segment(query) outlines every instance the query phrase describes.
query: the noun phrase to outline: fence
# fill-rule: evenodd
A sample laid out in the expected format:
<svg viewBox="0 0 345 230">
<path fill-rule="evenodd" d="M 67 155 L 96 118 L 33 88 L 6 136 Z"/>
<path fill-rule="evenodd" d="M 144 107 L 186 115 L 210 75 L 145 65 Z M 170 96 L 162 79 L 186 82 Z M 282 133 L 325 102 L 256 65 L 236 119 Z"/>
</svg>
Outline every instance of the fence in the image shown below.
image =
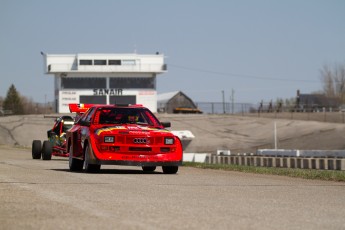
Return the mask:
<svg viewBox="0 0 345 230">
<path fill-rule="evenodd" d="M 336 123 L 345 123 L 345 110 L 338 107 L 324 106 L 325 107 L 315 106 L 311 107 L 305 106 L 301 106 L 297 108 L 289 106 L 274 106 L 257 104 L 245 103 L 228 103 L 214 102 L 216 103 L 208 102 L 198 102 L 197 105 L 200 110 L 205 114 L 231 114 L 245 116 L 278 119 L 304 120 L 311 121 L 329 122 Z"/>
<path fill-rule="evenodd" d="M 211 102 L 197 102 L 196 104 L 198 108 L 206 114 L 237 114 L 242 113 L 242 114 L 251 112 L 256 109 L 255 108 L 256 104 L 246 103 L 231 103 Z"/>
</svg>

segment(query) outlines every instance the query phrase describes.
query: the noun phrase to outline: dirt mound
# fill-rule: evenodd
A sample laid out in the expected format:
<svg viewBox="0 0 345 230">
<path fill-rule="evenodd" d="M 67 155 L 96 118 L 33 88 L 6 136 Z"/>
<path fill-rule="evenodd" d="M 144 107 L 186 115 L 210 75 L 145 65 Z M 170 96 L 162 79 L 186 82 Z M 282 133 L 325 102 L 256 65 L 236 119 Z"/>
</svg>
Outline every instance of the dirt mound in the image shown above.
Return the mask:
<svg viewBox="0 0 345 230">
<path fill-rule="evenodd" d="M 345 149 L 345 124 L 310 121 L 305 121 L 281 119 L 257 118 L 240 116 L 222 115 L 159 115 L 161 120 L 168 120 L 172 122 L 172 130 L 189 130 L 195 135 L 195 139 L 187 147 L 186 152 L 203 152 L 214 153 L 219 149 L 230 149 L 233 153 L 240 152 L 254 152 L 260 148 L 274 148 L 274 123 L 276 123 L 277 131 L 277 147 L 284 149 L 320 149 L 318 150 L 328 149 L 332 150 L 339 149 Z"/>
</svg>

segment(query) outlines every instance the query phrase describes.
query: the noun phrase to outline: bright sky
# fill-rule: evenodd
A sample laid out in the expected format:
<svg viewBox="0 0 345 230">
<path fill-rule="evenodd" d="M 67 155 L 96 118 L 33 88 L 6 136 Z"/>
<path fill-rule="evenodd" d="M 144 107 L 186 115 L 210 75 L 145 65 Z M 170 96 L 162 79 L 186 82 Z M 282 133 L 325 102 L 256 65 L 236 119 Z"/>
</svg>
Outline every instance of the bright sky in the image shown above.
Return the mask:
<svg viewBox="0 0 345 230">
<path fill-rule="evenodd" d="M 257 103 L 262 100 L 267 101 L 295 97 L 297 88 L 303 93 L 311 93 L 322 89 L 319 72 L 323 65 L 345 64 L 345 0 L 201 0 L 146 0 L 99 0 L 95 1 L 47 0 L 0 0 L 0 96 L 5 97 L 9 87 L 13 83 L 21 94 L 30 98 L 37 102 L 53 101 L 54 89 L 53 75 L 45 75 L 43 71 L 43 60 L 40 51 L 51 54 L 101 53 L 124 53 L 153 54 L 158 51 L 166 55 L 165 61 L 168 65 L 168 72 L 158 76 L 157 83 L 158 93 L 181 90 L 197 102 L 222 102 L 222 89 L 225 93 L 225 100 L 229 101 L 233 89 L 236 103 Z"/>
</svg>

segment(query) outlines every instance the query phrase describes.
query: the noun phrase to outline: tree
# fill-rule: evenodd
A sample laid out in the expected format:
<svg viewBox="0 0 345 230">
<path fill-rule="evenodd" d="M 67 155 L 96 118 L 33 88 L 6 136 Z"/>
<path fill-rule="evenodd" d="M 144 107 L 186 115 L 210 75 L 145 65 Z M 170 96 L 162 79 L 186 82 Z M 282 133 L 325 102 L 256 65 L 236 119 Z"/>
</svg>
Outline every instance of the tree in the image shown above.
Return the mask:
<svg viewBox="0 0 345 230">
<path fill-rule="evenodd" d="M 323 92 L 326 96 L 331 97 L 335 97 L 340 98 L 344 103 L 345 101 L 345 65 L 337 64 L 333 66 L 333 68 L 328 65 L 324 65 L 322 69 L 320 70 L 322 85 L 323 83 Z"/>
<path fill-rule="evenodd" d="M 7 95 L 3 102 L 3 109 L 12 111 L 13 114 L 23 114 L 24 112 L 24 110 L 20 95 L 17 91 L 14 85 L 12 84 L 9 89 L 7 93 Z"/>
<path fill-rule="evenodd" d="M 335 96 L 334 81 L 334 79 L 332 71 L 328 65 L 324 65 L 322 69 L 320 71 L 321 76 L 321 80 L 323 84 L 323 90 L 325 95 L 329 97 L 331 97 Z"/>
</svg>

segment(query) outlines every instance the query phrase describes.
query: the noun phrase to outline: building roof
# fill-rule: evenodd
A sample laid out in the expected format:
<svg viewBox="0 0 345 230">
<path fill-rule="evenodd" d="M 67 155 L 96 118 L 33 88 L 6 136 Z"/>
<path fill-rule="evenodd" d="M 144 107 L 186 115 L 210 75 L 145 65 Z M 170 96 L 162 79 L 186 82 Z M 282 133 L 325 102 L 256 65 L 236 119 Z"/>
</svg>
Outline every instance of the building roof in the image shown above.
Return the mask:
<svg viewBox="0 0 345 230">
<path fill-rule="evenodd" d="M 101 53 L 89 54 L 85 53 L 71 54 L 43 54 L 45 65 L 45 73 L 48 74 L 73 73 L 83 73 L 81 74 L 90 73 L 146 73 L 157 74 L 167 72 L 167 66 L 164 62 L 164 55 L 157 52 L 156 54 L 138 54 L 134 53 L 120 54 L 109 54 Z"/>
<path fill-rule="evenodd" d="M 157 102 L 162 104 L 166 103 L 175 96 L 182 91 L 172 91 L 174 92 L 170 92 L 159 94 L 157 96 Z"/>
</svg>

